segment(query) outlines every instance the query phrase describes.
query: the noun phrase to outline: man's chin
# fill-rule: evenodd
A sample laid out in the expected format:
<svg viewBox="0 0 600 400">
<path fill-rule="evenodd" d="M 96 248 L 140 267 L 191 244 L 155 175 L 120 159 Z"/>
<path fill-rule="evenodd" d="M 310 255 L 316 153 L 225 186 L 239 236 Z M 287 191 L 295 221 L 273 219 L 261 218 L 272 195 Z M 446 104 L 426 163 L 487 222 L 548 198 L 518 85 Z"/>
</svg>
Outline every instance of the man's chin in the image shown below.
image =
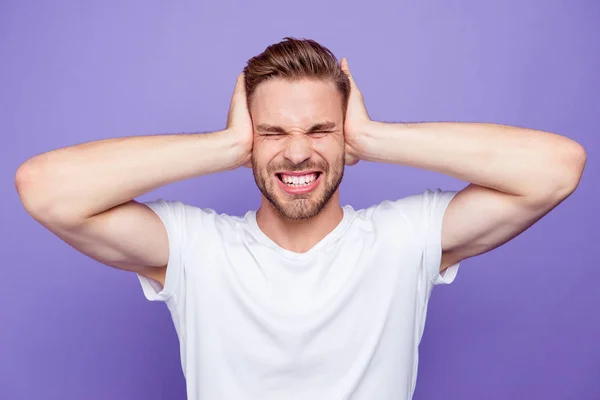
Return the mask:
<svg viewBox="0 0 600 400">
<path fill-rule="evenodd" d="M 314 208 L 310 209 L 305 209 L 291 208 L 293 209 L 287 208 L 277 208 L 279 215 L 284 218 L 288 220 L 294 220 L 294 221 L 311 219 L 312 218 L 319 214 L 320 210 L 315 210 Z"/>
<path fill-rule="evenodd" d="M 300 220 L 313 218 L 321 212 L 332 197 L 333 193 L 327 198 L 328 192 L 326 183 L 324 179 L 319 179 L 318 185 L 307 193 L 289 193 L 279 180 L 279 178 L 274 178 L 278 181 L 270 181 L 268 185 L 259 185 L 259 188 L 263 194 L 264 198 L 269 202 L 272 209 L 280 216 L 285 219 L 294 220 Z M 265 183 L 269 181 L 263 181 L 260 183 Z"/>
<path fill-rule="evenodd" d="M 320 212 L 322 207 L 319 207 L 319 202 L 312 199 L 308 195 L 296 196 L 290 199 L 288 195 L 284 195 L 284 199 L 280 196 L 270 197 L 276 201 L 270 201 L 273 207 L 282 218 L 293 220 L 309 219 L 315 216 Z"/>
</svg>

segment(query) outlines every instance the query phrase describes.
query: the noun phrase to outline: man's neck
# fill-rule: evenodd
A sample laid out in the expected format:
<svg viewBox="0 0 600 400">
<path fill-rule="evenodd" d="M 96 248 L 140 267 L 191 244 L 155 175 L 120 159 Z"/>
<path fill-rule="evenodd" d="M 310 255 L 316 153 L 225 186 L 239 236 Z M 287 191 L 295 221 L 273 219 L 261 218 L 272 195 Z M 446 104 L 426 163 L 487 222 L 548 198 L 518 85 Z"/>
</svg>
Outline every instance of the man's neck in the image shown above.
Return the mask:
<svg viewBox="0 0 600 400">
<path fill-rule="evenodd" d="M 275 210 L 270 202 L 263 198 L 262 204 L 256 215 L 257 223 L 262 232 L 266 235 L 278 245 L 287 250 L 299 253 L 303 253 L 309 250 L 338 226 L 343 218 L 343 210 L 340 205 L 338 197 L 334 195 L 319 214 L 312 218 L 300 220 L 291 220 L 284 218 Z"/>
</svg>

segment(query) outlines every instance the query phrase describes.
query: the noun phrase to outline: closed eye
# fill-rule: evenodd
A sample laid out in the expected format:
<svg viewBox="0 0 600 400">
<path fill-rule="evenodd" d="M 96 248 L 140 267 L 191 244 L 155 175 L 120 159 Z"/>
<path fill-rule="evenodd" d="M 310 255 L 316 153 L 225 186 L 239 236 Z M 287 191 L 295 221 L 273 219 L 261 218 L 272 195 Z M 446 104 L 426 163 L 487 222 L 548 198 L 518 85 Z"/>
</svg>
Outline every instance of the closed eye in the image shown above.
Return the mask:
<svg viewBox="0 0 600 400">
<path fill-rule="evenodd" d="M 268 133 L 264 134 L 260 134 L 260 136 L 261 136 L 273 139 L 278 139 L 283 137 L 287 135 L 288 134 L 282 133 Z"/>
<path fill-rule="evenodd" d="M 308 134 L 312 137 L 315 137 L 320 138 L 318 137 L 323 137 L 328 134 L 332 132 L 330 131 L 314 131 L 316 132 L 311 132 Z"/>
<path fill-rule="evenodd" d="M 260 136 L 266 137 L 272 139 L 279 139 L 290 135 L 286 133 L 261 133 Z M 333 132 L 331 131 L 316 131 L 312 132 L 308 132 L 307 135 L 318 138 L 323 137 L 328 134 Z"/>
<path fill-rule="evenodd" d="M 329 121 L 323 121 L 314 124 L 308 129 L 306 131 L 308 136 L 313 137 L 319 138 L 324 136 L 330 133 L 334 133 L 339 131 L 335 122 Z M 257 124 L 256 130 L 260 136 L 268 137 L 274 139 L 278 139 L 288 135 L 288 133 L 281 127 L 268 124 Z"/>
</svg>

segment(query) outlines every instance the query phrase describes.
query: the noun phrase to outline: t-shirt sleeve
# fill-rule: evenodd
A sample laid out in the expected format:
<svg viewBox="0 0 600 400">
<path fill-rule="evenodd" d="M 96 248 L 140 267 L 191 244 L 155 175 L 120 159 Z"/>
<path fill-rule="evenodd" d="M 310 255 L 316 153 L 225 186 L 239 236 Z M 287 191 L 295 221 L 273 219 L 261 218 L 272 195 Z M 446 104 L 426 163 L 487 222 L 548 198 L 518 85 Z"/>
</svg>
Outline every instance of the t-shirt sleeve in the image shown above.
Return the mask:
<svg viewBox="0 0 600 400">
<path fill-rule="evenodd" d="M 444 191 L 437 189 L 434 191 L 426 190 L 422 196 L 423 204 L 423 229 L 424 241 L 423 266 L 427 271 L 433 285 L 444 284 L 451 284 L 455 279 L 459 269 L 460 261 L 444 270 L 441 274 L 439 272 L 442 254 L 442 245 L 441 241 L 443 217 L 450 202 L 457 193 L 456 191 Z"/>
<path fill-rule="evenodd" d="M 433 190 L 427 189 L 422 193 L 411 195 L 404 198 L 398 201 L 406 217 L 414 224 L 422 245 L 422 263 L 421 268 L 425 268 L 425 273 L 429 281 L 432 285 L 449 284 L 453 282 L 457 275 L 460 263 L 459 262 L 445 269 L 443 273 L 439 272 L 442 254 L 442 245 L 441 241 L 443 217 L 450 202 L 458 192 L 456 191 L 443 191 L 440 189 Z"/>
<path fill-rule="evenodd" d="M 194 214 L 194 208 L 179 201 L 168 201 L 161 199 L 142 203 L 155 212 L 159 217 L 163 223 L 167 232 L 169 247 L 169 257 L 166 271 L 165 284 L 162 288 L 160 283 L 143 275 L 136 273 L 141 285 L 143 293 L 147 300 L 152 301 L 166 301 L 177 295 L 181 296 L 185 286 L 184 281 L 185 275 L 184 270 L 187 253 L 195 237 L 193 226 L 190 222 Z"/>
</svg>

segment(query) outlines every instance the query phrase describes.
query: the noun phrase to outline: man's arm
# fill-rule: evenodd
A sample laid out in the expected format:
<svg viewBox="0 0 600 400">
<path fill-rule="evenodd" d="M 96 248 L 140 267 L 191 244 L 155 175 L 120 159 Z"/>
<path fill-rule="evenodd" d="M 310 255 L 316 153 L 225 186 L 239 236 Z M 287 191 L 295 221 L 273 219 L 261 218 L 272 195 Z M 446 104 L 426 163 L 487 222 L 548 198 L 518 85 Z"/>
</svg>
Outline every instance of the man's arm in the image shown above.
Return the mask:
<svg viewBox="0 0 600 400">
<path fill-rule="evenodd" d="M 364 160 L 399 164 L 436 171 L 471 183 L 455 196 L 446 209 L 442 226 L 442 259 L 440 271 L 460 261 L 489 251 L 507 242 L 528 228 L 559 204 L 573 192 L 579 183 L 586 161 L 586 153 L 582 146 L 569 138 L 545 132 L 499 125 L 468 123 L 437 123 L 399 124 L 372 122 L 364 127 L 360 156 Z"/>
<path fill-rule="evenodd" d="M 158 216 L 149 208 L 133 199 L 166 184 L 206 174 L 233 169 L 248 162 L 252 146 L 252 131 L 251 120 L 247 111 L 243 79 L 240 74 L 233 96 L 226 129 L 215 133 L 141 136 L 110 139 L 87 143 L 55 150 L 35 156 L 21 165 L 16 174 L 15 183 L 23 205 L 31 216 L 77 250 L 107 265 L 141 273 L 164 284 L 164 276 L 169 254 L 169 247 L 166 231 Z"/>
<path fill-rule="evenodd" d="M 442 257 L 440 272 L 459 261 L 490 251 L 517 236 L 558 205 L 575 190 L 579 183 L 586 161 L 586 152 L 580 144 L 566 137 L 541 131 L 491 124 L 463 123 L 437 123 L 397 124 L 372 121 L 367 112 L 362 95 L 350 72 L 347 60 L 343 58 L 340 66 L 349 78 L 351 89 L 344 126 L 346 155 L 354 164 L 358 159 L 404 165 L 435 171 L 469 182 L 468 186 L 455 195 L 446 209 L 442 223 Z"/>
<path fill-rule="evenodd" d="M 238 157 L 234 142 L 235 136 L 223 131 L 206 134 L 144 136 L 110 139 L 73 146 L 38 155 L 27 161 L 18 169 L 16 176 L 16 185 L 24 207 L 31 216 L 77 250 L 107 265 L 138 272 L 148 268 L 166 266 L 168 259 L 168 246 L 166 232 L 158 216 L 147 207 L 136 202 L 134 198 L 166 184 L 201 175 L 233 168 Z"/>
</svg>

